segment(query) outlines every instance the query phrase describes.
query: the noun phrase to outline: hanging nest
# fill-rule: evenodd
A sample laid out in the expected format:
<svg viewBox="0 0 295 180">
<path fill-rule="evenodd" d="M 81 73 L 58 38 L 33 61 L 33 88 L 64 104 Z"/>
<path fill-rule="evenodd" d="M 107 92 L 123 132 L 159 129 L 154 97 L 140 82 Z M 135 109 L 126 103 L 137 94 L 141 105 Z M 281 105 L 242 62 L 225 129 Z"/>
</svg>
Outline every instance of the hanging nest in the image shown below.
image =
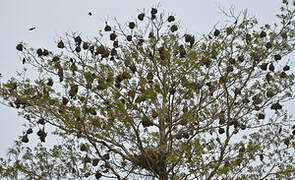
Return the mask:
<svg viewBox="0 0 295 180">
<path fill-rule="evenodd" d="M 155 174 L 159 174 L 162 170 L 163 167 L 165 167 L 165 163 L 167 156 L 167 155 L 160 152 L 153 147 L 148 147 L 144 149 L 146 151 L 142 154 L 136 155 L 134 155 L 132 159 L 132 163 L 136 166 L 140 167 L 138 168 L 146 169 L 146 170 L 154 172 Z"/>
<path fill-rule="evenodd" d="M 169 16 L 167 20 L 168 22 L 172 22 L 175 21 L 175 17 L 173 16 Z"/>
<path fill-rule="evenodd" d="M 138 18 L 141 22 L 144 18 L 145 14 L 143 13 L 140 13 L 138 16 Z"/>
</svg>

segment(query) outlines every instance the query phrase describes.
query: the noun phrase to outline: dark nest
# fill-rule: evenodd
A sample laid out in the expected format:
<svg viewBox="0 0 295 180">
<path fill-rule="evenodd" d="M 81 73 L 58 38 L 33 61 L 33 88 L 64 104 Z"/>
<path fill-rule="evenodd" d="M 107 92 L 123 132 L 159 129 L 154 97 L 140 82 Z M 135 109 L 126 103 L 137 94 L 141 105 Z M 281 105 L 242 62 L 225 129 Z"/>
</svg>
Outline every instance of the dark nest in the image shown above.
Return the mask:
<svg viewBox="0 0 295 180">
<path fill-rule="evenodd" d="M 139 168 L 149 170 L 147 171 L 151 171 L 156 174 L 160 174 L 160 172 L 164 170 L 165 171 L 166 165 L 165 164 L 167 156 L 166 154 L 161 153 L 153 148 L 145 148 L 144 153 L 138 155 L 134 155 L 132 159 L 132 163 Z"/>
</svg>

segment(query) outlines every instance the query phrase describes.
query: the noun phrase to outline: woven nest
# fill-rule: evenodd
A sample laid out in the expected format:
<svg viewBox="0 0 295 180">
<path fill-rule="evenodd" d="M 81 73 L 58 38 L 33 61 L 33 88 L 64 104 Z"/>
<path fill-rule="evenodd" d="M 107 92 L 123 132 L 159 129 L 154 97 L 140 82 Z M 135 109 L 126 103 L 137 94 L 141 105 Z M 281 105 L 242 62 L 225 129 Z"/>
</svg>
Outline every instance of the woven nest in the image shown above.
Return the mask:
<svg viewBox="0 0 295 180">
<path fill-rule="evenodd" d="M 165 167 L 165 163 L 166 155 L 157 151 L 153 148 L 145 148 L 145 152 L 141 154 L 133 156 L 133 164 L 139 167 L 140 168 L 145 169 L 149 171 L 153 171 L 154 173 L 158 174 L 161 172 L 161 168 Z"/>
</svg>

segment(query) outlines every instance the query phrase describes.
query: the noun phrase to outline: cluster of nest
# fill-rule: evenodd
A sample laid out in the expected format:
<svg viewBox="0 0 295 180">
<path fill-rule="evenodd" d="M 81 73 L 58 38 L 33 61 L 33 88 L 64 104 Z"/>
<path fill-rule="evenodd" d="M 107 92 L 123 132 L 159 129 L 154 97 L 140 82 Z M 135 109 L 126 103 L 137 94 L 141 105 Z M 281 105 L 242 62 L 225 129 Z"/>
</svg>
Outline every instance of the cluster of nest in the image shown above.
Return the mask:
<svg viewBox="0 0 295 180">
<path fill-rule="evenodd" d="M 162 170 L 163 172 L 162 168 L 165 167 L 165 164 L 167 156 L 166 154 L 161 153 L 153 148 L 145 148 L 145 152 L 141 154 L 137 155 L 134 155 L 132 159 L 133 164 L 139 167 L 140 168 L 145 169 L 149 171 L 151 171 L 156 174 L 159 174 Z"/>
</svg>

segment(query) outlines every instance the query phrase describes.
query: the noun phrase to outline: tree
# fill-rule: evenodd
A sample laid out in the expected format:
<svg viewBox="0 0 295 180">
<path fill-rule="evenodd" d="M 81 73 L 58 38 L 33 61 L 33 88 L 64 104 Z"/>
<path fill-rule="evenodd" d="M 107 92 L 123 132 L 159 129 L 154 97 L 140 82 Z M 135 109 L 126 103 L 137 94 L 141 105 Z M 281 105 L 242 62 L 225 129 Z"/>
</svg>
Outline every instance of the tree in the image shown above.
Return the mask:
<svg viewBox="0 0 295 180">
<path fill-rule="evenodd" d="M 8 158 L 1 159 L 0 176 L 12 179 L 80 179 L 86 178 L 121 179 L 158 179 L 162 180 L 175 179 L 263 179 L 270 178 L 281 179 L 294 177 L 295 172 L 294 147 L 295 128 L 283 107 L 283 102 L 293 99 L 294 74 L 288 71 L 291 67 L 284 60 L 286 56 L 294 51 L 295 23 L 294 19 L 295 13 L 294 7 L 284 0 L 279 17 L 281 24 L 259 26 L 257 20 L 244 14 L 236 15 L 232 12 L 226 13 L 231 23 L 222 27 L 216 27 L 207 35 L 197 37 L 191 34 L 180 32 L 174 16 L 166 16 L 155 8 L 148 12 L 141 12 L 126 28 L 118 23 L 113 26 L 106 24 L 102 37 L 97 37 L 92 41 L 86 41 L 77 33 L 67 34 L 57 42 L 57 51 L 40 48 L 34 49 L 21 42 L 16 47 L 22 57 L 23 63 L 30 65 L 38 70 L 39 76 L 35 79 L 26 78 L 20 74 L 20 78 L 13 78 L 6 82 L 1 83 L 0 93 L 3 104 L 19 110 L 20 115 L 24 116 L 28 128 L 10 150 Z M 63 140 L 63 144 L 57 144 L 50 148 L 44 146 L 49 127 L 54 128 L 54 135 Z M 41 141 L 33 148 L 27 145 L 34 131 Z"/>
</svg>

